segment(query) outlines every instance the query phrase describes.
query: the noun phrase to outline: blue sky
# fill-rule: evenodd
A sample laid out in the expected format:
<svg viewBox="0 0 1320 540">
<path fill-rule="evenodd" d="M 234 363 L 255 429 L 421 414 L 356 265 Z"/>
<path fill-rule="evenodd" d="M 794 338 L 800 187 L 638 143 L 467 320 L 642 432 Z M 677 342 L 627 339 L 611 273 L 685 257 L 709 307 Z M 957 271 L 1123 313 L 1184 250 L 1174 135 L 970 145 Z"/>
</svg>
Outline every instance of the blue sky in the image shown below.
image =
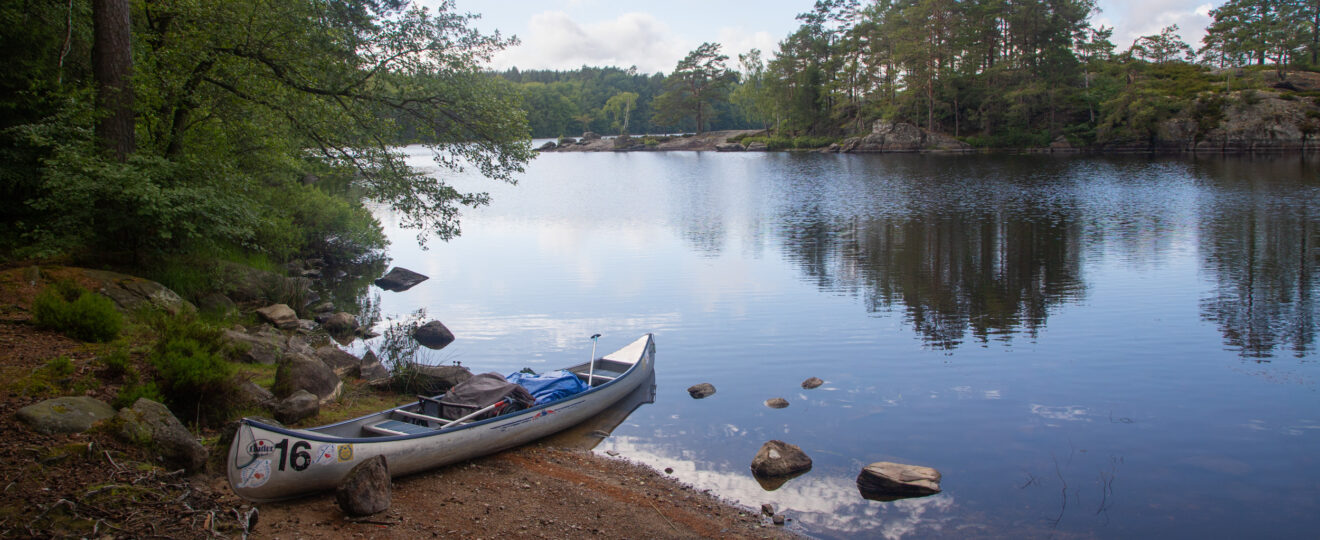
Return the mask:
<svg viewBox="0 0 1320 540">
<path fill-rule="evenodd" d="M 483 15 L 477 26 L 487 32 L 498 29 L 504 35 L 516 35 L 522 43 L 494 57 L 494 68 L 547 69 L 573 69 L 583 65 L 628 67 L 635 65 L 642 72 L 669 72 L 677 61 L 704 41 L 718 42 L 732 59 L 752 48 L 761 48 L 769 57 L 778 42 L 797 28 L 796 14 L 811 10 L 815 0 L 760 0 L 756 1 L 698 0 L 455 0 L 458 10 Z M 1183 38 L 1196 48 L 1209 21 L 1207 12 L 1224 1 L 1186 0 L 1098 0 L 1102 12 L 1092 18 L 1093 24 L 1115 27 L 1114 43 L 1123 51 L 1139 36 L 1158 33 L 1164 26 L 1179 24 Z M 439 0 L 421 0 L 422 5 L 435 5 Z"/>
</svg>

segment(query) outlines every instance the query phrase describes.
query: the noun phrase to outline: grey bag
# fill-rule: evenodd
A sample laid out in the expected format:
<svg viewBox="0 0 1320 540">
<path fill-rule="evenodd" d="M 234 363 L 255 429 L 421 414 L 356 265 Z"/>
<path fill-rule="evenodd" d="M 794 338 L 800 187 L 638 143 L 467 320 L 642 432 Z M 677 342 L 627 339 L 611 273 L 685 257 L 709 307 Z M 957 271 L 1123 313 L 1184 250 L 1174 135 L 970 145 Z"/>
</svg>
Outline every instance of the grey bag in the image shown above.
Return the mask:
<svg viewBox="0 0 1320 540">
<path fill-rule="evenodd" d="M 506 381 L 504 377 L 497 373 L 482 373 L 474 376 L 450 389 L 439 401 L 441 408 L 441 417 L 448 419 L 456 419 L 506 399 L 506 405 L 497 407 L 469 420 L 475 421 L 494 417 L 498 415 L 530 407 L 534 402 L 534 398 L 522 386 Z"/>
</svg>

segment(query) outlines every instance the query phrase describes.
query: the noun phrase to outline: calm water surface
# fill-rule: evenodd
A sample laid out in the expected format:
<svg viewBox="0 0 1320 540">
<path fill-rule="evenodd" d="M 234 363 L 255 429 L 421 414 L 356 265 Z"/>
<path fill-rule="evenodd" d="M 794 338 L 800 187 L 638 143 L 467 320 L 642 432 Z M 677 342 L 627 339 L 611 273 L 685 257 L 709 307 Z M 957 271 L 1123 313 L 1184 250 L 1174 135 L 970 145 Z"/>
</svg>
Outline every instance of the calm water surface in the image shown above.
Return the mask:
<svg viewBox="0 0 1320 540">
<path fill-rule="evenodd" d="M 491 192 L 493 205 L 464 214 L 462 237 L 419 250 L 412 231 L 396 229 L 386 213 L 393 263 L 432 277 L 407 293 L 369 292 L 386 325 L 421 309 L 453 330 L 459 340 L 428 360 L 461 363 L 478 371 L 543 370 L 586 359 L 592 333 L 601 333 L 602 354 L 652 331 L 658 344 L 655 403 L 640 406 L 596 448 L 665 469 L 681 480 L 752 507 L 774 502 L 808 535 L 845 538 L 1012 537 L 1313 537 L 1320 533 L 1320 404 L 1315 293 L 1320 282 L 1320 164 L 1298 158 L 1131 158 L 687 153 L 542 154 L 514 187 L 464 176 L 450 181 L 461 188 Z M 863 500 L 853 481 L 864 464 L 883 460 L 931 466 L 943 472 L 943 494 L 893 502 Z M 768 492 L 753 479 L 747 466 L 761 444 L 771 438 L 798 445 L 815 461 L 812 471 Z M 717 395 L 693 401 L 684 389 L 700 381 L 714 384 Z M 827 383 L 809 392 L 798 385 L 813 375 Z M 775 411 L 762 403 L 783 396 L 792 405 Z"/>
</svg>

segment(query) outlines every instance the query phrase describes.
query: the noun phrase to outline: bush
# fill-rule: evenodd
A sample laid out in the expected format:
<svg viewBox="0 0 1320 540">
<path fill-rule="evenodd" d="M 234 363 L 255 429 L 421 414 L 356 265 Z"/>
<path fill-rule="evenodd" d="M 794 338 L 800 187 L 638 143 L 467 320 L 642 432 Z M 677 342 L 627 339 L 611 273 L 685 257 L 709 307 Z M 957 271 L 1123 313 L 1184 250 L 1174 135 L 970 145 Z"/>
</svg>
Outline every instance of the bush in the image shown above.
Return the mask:
<svg viewBox="0 0 1320 540">
<path fill-rule="evenodd" d="M 166 403 L 185 417 L 201 418 L 223 422 L 231 409 L 237 386 L 233 377 L 234 366 L 225 359 L 228 351 L 220 330 L 211 327 L 193 316 L 168 316 L 160 315 L 152 323 L 159 333 L 158 341 L 149 359 L 157 375 L 157 386 Z"/>
<path fill-rule="evenodd" d="M 147 382 L 145 383 L 136 383 L 124 386 L 115 397 L 111 405 L 117 409 L 131 406 L 140 398 L 146 398 L 153 401 L 162 402 L 166 402 L 155 382 Z"/>
<path fill-rule="evenodd" d="M 32 319 L 39 328 L 54 330 L 79 340 L 94 342 L 109 342 L 117 337 L 123 324 L 122 315 L 111 300 L 98 294 L 92 293 L 70 282 L 59 282 L 42 290 L 34 300 L 32 307 Z"/>
</svg>

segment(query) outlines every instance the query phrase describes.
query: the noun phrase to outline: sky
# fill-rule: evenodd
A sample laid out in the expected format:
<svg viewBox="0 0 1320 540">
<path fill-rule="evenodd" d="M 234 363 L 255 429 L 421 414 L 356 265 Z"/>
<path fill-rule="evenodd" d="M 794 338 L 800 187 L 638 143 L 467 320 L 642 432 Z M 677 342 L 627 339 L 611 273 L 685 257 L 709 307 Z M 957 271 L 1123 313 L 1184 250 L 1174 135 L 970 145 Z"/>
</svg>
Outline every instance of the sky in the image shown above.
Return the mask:
<svg viewBox="0 0 1320 540">
<path fill-rule="evenodd" d="M 458 11 L 482 15 L 475 25 L 487 34 L 497 30 L 504 36 L 516 36 L 521 43 L 502 52 L 492 59 L 492 68 L 547 69 L 569 70 L 587 66 L 635 67 L 642 73 L 668 72 L 690 51 L 707 41 L 721 43 L 723 52 L 731 58 L 730 67 L 737 67 L 737 55 L 758 47 L 768 59 L 781 41 L 799 26 L 795 15 L 812 10 L 814 0 L 460 0 L 454 0 Z M 1162 28 L 1176 23 L 1184 40 L 1197 49 L 1209 21 L 1208 10 L 1223 4 L 1223 0 L 1097 0 L 1101 13 L 1092 16 L 1092 25 L 1114 27 L 1113 41 L 1120 51 L 1127 49 L 1137 37 L 1159 33 Z M 441 0 L 419 0 L 419 4 L 435 6 Z"/>
</svg>

